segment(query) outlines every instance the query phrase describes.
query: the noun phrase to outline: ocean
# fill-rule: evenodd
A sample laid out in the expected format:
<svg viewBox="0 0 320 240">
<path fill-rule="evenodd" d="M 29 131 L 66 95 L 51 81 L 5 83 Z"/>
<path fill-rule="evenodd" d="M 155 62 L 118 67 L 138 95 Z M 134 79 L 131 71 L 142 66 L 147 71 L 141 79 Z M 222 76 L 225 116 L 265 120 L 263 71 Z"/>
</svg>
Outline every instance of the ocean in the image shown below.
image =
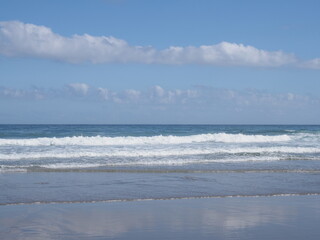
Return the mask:
<svg viewBox="0 0 320 240">
<path fill-rule="evenodd" d="M 300 125 L 0 125 L 0 205 L 52 203 L 74 203 L 171 199 L 200 198 L 213 198 L 255 196 L 320 195 L 320 126 Z"/>
</svg>

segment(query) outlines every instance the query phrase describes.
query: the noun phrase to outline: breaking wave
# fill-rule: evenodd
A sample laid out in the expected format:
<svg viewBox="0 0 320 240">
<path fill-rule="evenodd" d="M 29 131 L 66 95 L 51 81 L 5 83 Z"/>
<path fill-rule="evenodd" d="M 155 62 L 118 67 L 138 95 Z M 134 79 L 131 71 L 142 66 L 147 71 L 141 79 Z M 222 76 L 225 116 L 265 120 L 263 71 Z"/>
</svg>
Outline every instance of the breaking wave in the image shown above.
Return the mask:
<svg viewBox="0 0 320 240">
<path fill-rule="evenodd" d="M 222 154 L 255 154 L 260 155 L 274 153 L 290 153 L 294 154 L 313 153 L 320 153 L 320 148 L 304 147 L 261 147 L 263 148 L 255 147 L 250 148 L 236 148 L 198 149 L 175 149 L 171 150 L 167 149 L 158 150 L 154 149 L 146 150 L 145 149 L 141 150 L 136 149 L 111 151 L 110 148 L 106 151 L 99 152 L 79 149 L 77 150 L 66 152 L 53 151 L 49 152 L 16 153 L 12 154 L 0 154 L 0 160 L 11 160 L 34 159 L 56 158 L 57 159 L 77 158 L 86 157 L 90 158 L 117 157 L 157 157 L 184 156 L 199 155 Z"/>
<path fill-rule="evenodd" d="M 211 142 L 234 143 L 247 143 L 284 142 L 292 140 L 293 136 L 287 135 L 275 135 L 277 136 L 262 135 L 229 134 L 226 133 L 217 133 L 213 134 L 201 134 L 186 136 L 176 136 L 172 135 L 166 136 L 162 135 L 154 136 L 141 136 L 137 137 L 133 136 L 119 137 L 113 137 L 95 136 L 91 137 L 85 136 L 79 136 L 56 138 L 57 137 L 49 138 L 14 139 L 0 139 L 0 146 L 12 145 L 21 146 L 52 146 L 50 145 L 59 146 L 73 145 L 88 146 L 101 146 L 124 145 L 146 145 L 169 144 L 183 144 L 194 143 Z"/>
</svg>

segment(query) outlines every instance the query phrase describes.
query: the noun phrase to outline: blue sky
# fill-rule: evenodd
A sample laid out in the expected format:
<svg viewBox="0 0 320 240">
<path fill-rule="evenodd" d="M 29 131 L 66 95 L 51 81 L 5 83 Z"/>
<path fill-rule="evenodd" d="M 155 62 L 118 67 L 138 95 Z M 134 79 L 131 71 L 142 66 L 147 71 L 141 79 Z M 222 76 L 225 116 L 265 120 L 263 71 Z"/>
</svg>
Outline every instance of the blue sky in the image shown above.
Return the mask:
<svg viewBox="0 0 320 240">
<path fill-rule="evenodd" d="M 0 123 L 151 123 L 268 124 L 320 124 L 320 60 L 319 1 L 203 1 L 93 0 L 63 1 L 32 0 L 28 1 L 2 0 L 0 13 Z"/>
</svg>

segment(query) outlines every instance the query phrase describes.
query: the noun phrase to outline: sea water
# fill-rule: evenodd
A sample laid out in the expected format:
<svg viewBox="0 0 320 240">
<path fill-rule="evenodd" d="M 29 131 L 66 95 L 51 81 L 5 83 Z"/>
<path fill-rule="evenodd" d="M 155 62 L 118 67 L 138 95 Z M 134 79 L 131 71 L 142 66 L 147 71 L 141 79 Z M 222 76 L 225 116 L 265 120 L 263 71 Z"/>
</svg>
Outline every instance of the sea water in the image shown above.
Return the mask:
<svg viewBox="0 0 320 240">
<path fill-rule="evenodd" d="M 260 125 L 0 125 L 0 205 L 11 204 L 73 202 L 118 201 L 156 199 L 249 196 L 304 195 L 320 194 L 320 126 L 272 125 L 268 126 Z"/>
</svg>

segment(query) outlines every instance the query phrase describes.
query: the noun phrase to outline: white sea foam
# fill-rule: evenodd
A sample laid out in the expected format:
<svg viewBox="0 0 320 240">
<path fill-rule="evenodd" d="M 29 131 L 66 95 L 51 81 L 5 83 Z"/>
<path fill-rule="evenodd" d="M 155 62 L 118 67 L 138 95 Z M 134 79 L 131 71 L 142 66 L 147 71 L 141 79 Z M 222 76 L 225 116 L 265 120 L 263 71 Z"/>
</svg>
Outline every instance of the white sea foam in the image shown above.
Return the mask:
<svg viewBox="0 0 320 240">
<path fill-rule="evenodd" d="M 66 151 L 62 151 L 58 149 L 50 151 L 18 153 L 4 154 L 0 154 L 0 160 L 12 160 L 35 159 L 42 159 L 51 158 L 58 159 L 81 158 L 85 157 L 88 158 L 93 158 L 132 157 L 130 158 L 137 157 L 179 157 L 195 155 L 231 154 L 254 154 L 267 156 L 271 154 L 301 154 L 305 153 L 320 154 L 320 149 L 312 147 L 252 147 L 250 148 L 214 148 L 212 149 L 208 148 L 192 149 L 186 148 L 166 149 L 168 148 L 160 149 L 115 149 L 101 149 L 97 150 L 87 149 L 78 149 Z"/>
<path fill-rule="evenodd" d="M 66 168 L 88 168 L 93 167 L 116 166 L 180 166 L 190 164 L 195 164 L 218 163 L 242 162 L 253 161 L 275 161 L 281 159 L 278 157 L 269 157 L 259 158 L 256 157 L 252 158 L 236 158 L 214 159 L 206 159 L 208 160 L 200 159 L 181 159 L 183 158 L 175 159 L 148 160 L 126 161 L 115 161 L 102 164 L 74 163 L 64 163 L 46 164 L 41 167 L 53 169 Z"/>
<path fill-rule="evenodd" d="M 111 137 L 95 136 L 91 137 L 81 136 L 54 138 L 42 138 L 20 139 L 0 139 L 0 146 L 12 145 L 21 146 L 64 146 L 69 145 L 92 146 L 101 146 L 124 145 L 143 145 L 172 144 L 181 144 L 192 143 L 211 142 L 234 143 L 247 143 L 280 142 L 284 142 L 292 140 L 292 136 L 288 135 L 275 135 L 277 136 L 262 135 L 229 134 L 225 133 L 216 133 L 214 134 L 201 134 L 186 136 L 172 136 L 174 135 L 165 136 L 161 135 L 148 137 L 144 136 L 136 137 L 132 136 L 120 137 Z"/>
<path fill-rule="evenodd" d="M 272 157 L 267 157 L 235 158 L 213 159 L 200 159 L 196 158 L 188 159 L 183 158 L 173 159 L 167 158 L 158 160 L 156 159 L 140 159 L 135 161 L 125 160 L 113 160 L 102 163 L 73 162 L 63 163 L 41 163 L 38 165 L 16 165 L 10 166 L 0 165 L 3 172 L 18 171 L 23 171 L 31 167 L 38 167 L 50 169 L 62 169 L 93 168 L 106 167 L 129 166 L 179 166 L 191 164 L 197 164 L 220 163 L 240 162 L 257 161 L 276 161 L 281 159 L 278 157 Z"/>
</svg>

